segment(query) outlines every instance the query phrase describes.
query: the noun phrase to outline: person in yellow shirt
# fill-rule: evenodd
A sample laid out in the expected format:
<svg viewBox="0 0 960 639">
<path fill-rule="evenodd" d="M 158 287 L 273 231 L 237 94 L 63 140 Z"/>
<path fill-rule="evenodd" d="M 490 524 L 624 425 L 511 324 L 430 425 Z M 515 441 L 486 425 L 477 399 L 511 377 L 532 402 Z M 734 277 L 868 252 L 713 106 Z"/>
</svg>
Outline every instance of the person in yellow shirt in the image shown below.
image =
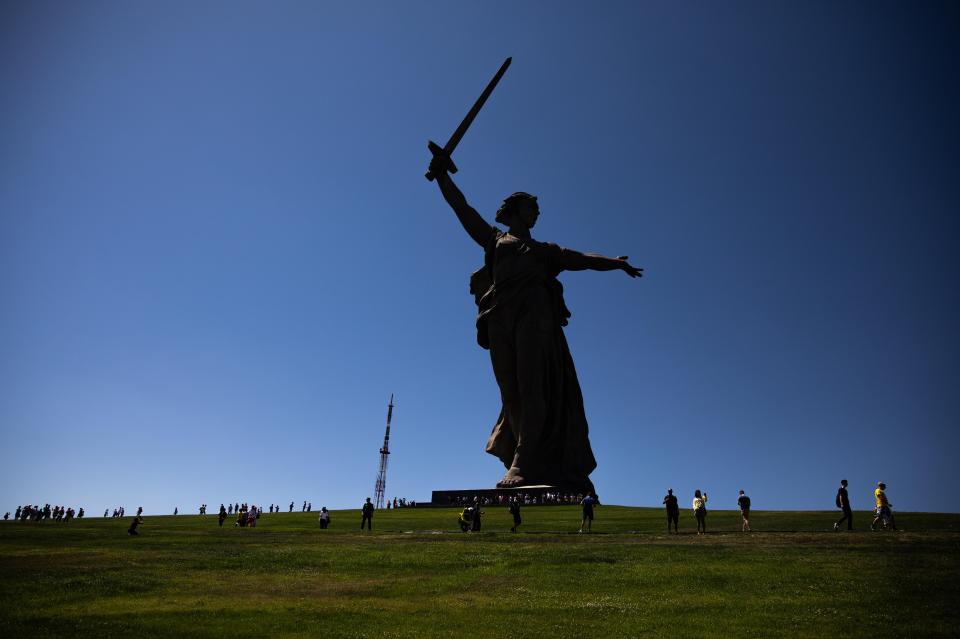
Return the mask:
<svg viewBox="0 0 960 639">
<path fill-rule="evenodd" d="M 879 482 L 875 494 L 875 501 L 876 505 L 875 518 L 871 524 L 871 530 L 876 530 L 876 525 L 880 522 L 883 528 L 890 528 L 897 530 L 891 508 L 892 504 L 889 502 L 885 493 L 886 486 L 884 482 Z"/>
</svg>

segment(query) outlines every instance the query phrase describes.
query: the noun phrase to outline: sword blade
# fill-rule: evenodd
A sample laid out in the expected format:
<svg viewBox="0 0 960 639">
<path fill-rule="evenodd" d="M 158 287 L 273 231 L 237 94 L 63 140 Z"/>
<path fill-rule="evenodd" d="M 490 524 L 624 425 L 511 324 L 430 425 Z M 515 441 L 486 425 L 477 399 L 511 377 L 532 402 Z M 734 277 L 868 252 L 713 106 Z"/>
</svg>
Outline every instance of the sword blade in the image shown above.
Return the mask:
<svg viewBox="0 0 960 639">
<path fill-rule="evenodd" d="M 508 57 L 490 81 L 461 123 L 452 135 L 444 147 L 444 152 L 448 156 L 452 153 L 494 89 L 512 62 L 512 57 Z"/>
</svg>

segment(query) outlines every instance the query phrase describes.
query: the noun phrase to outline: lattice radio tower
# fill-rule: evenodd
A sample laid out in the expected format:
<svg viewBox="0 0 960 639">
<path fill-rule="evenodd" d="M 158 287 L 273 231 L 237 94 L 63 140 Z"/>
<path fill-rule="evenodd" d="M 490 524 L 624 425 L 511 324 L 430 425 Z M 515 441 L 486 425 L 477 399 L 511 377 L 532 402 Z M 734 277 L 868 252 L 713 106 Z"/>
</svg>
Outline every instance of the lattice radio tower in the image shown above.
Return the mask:
<svg viewBox="0 0 960 639">
<path fill-rule="evenodd" d="M 386 429 L 383 446 L 380 450 L 380 457 L 379 470 L 375 484 L 375 508 L 380 509 L 384 507 L 387 465 L 388 465 L 390 431 L 391 425 L 393 405 L 393 394 L 392 394 L 388 405 Z"/>
</svg>

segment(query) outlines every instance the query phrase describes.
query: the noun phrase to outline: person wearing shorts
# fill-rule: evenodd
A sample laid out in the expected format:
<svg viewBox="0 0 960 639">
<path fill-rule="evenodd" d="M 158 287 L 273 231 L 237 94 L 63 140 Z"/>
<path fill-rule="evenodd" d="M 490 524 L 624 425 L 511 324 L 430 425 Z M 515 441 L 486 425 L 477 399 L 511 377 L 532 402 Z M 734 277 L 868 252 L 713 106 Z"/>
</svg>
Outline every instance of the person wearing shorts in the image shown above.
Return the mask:
<svg viewBox="0 0 960 639">
<path fill-rule="evenodd" d="M 744 490 L 740 489 L 739 493 L 738 502 L 737 502 L 740 509 L 742 520 L 742 531 L 750 531 L 749 519 L 751 503 L 750 498 L 746 495 Z"/>
<path fill-rule="evenodd" d="M 708 497 L 706 492 L 701 493 L 700 489 L 696 489 L 692 505 L 692 506 L 697 523 L 697 534 L 706 534 L 705 520 L 707 512 L 705 505 L 707 501 Z"/>
<path fill-rule="evenodd" d="M 588 534 L 591 530 L 594 513 L 593 508 L 595 503 L 593 497 L 588 493 L 583 499 L 581 503 L 582 509 L 582 517 L 581 526 L 579 532 L 583 533 L 585 529 Z"/>
<path fill-rule="evenodd" d="M 885 493 L 886 484 L 879 481 L 875 494 L 875 501 L 876 505 L 875 518 L 871 524 L 871 530 L 876 530 L 877 523 L 881 523 L 883 528 L 890 528 L 896 531 L 897 529 L 894 518 L 892 514 L 892 505 L 888 500 Z"/>
</svg>

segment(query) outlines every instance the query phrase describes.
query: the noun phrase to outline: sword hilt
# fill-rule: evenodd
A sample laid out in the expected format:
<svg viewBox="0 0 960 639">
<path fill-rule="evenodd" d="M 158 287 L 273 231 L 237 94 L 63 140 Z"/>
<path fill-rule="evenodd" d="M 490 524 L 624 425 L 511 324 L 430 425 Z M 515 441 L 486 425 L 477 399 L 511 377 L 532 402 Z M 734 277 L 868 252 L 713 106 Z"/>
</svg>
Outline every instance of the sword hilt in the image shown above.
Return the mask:
<svg viewBox="0 0 960 639">
<path fill-rule="evenodd" d="M 448 173 L 457 173 L 458 169 L 447 152 L 433 141 L 428 141 L 428 148 L 435 158 L 444 158 L 448 163 Z M 432 181 L 437 177 L 432 171 L 428 171 L 425 176 L 428 181 Z"/>
</svg>

